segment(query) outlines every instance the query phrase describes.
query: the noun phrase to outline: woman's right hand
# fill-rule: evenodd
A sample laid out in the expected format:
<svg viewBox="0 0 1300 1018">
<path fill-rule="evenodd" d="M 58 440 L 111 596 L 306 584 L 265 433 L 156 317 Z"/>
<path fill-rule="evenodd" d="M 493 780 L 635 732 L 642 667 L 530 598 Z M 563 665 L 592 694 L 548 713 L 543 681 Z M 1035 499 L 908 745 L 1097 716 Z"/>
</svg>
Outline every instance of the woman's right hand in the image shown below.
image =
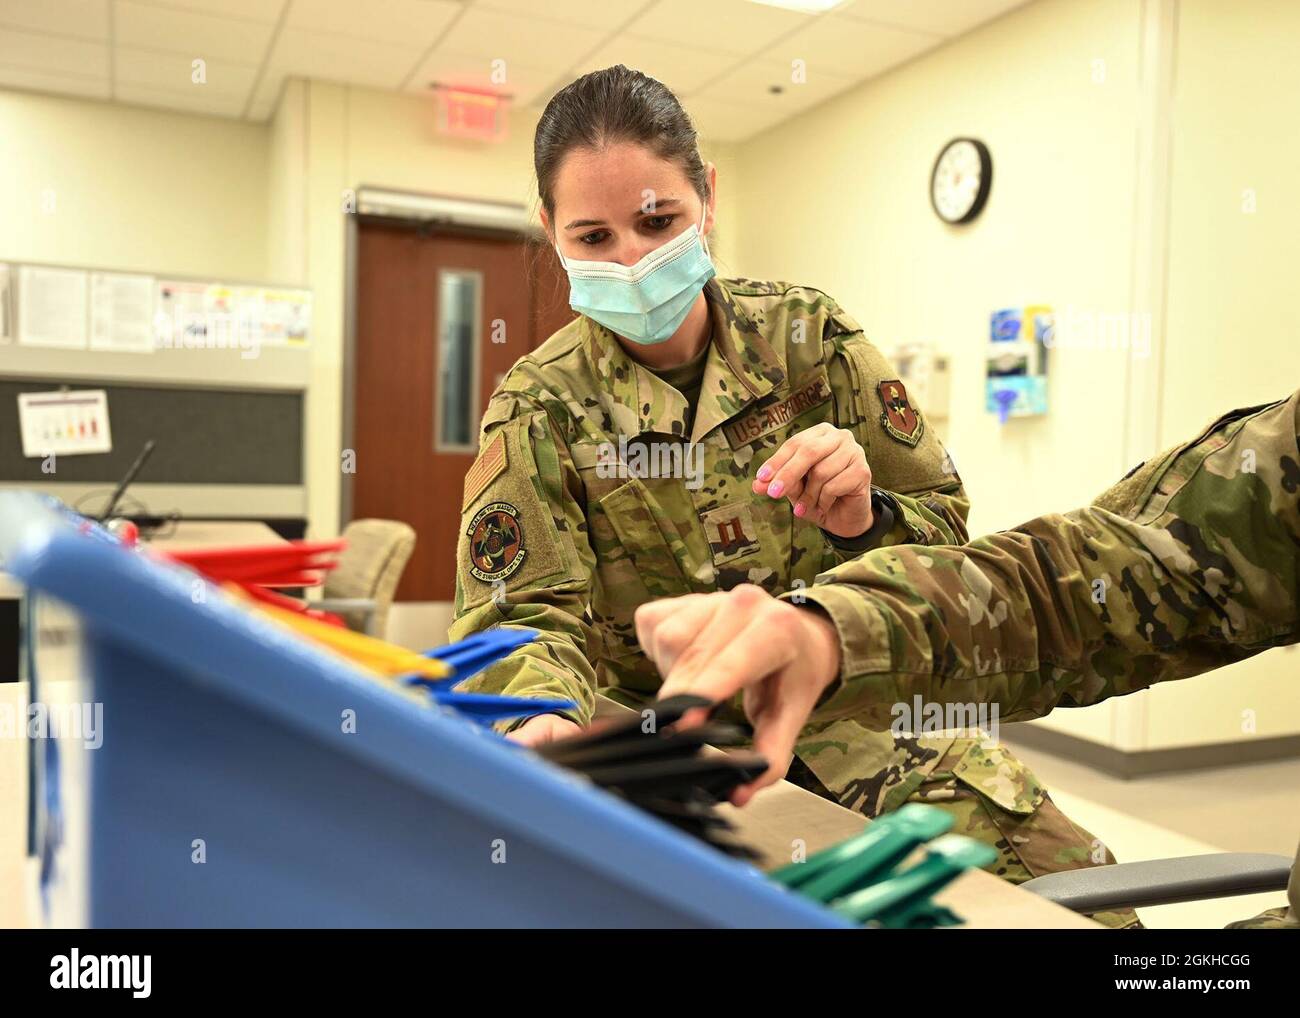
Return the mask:
<svg viewBox="0 0 1300 1018">
<path fill-rule="evenodd" d="M 784 778 L 792 761 L 797 739 L 824 691 L 837 680 L 842 666 L 838 632 L 830 618 L 815 607 L 799 607 L 776 599 L 757 585 L 742 584 L 726 592 L 694 594 L 644 603 L 635 610 L 635 627 L 640 645 L 664 678 L 656 697 L 663 699 L 689 693 L 719 704 L 743 692 L 743 709 L 753 728 L 753 746 L 771 765 L 759 779 L 732 791 L 731 804 L 742 807 L 762 788 Z M 688 712 L 678 727 L 689 727 L 704 719 L 706 712 L 698 709 Z"/>
<path fill-rule="evenodd" d="M 513 731 L 507 734 L 506 738 L 531 747 L 535 747 L 581 733 L 581 727 L 572 721 L 555 714 L 544 714 L 533 717 Z"/>
</svg>

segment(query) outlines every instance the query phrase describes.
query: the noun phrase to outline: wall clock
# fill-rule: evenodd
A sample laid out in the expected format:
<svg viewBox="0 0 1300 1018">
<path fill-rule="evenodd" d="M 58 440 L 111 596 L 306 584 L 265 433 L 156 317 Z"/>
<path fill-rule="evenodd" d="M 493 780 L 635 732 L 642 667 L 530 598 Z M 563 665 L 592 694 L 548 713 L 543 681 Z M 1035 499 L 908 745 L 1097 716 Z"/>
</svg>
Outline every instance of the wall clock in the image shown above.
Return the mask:
<svg viewBox="0 0 1300 1018">
<path fill-rule="evenodd" d="M 935 162 L 931 179 L 931 201 L 935 212 L 944 221 L 951 224 L 960 224 L 972 221 L 979 215 L 987 200 L 991 186 L 992 166 L 989 150 L 982 142 L 972 138 L 958 138 L 951 141 L 943 148 Z"/>
</svg>

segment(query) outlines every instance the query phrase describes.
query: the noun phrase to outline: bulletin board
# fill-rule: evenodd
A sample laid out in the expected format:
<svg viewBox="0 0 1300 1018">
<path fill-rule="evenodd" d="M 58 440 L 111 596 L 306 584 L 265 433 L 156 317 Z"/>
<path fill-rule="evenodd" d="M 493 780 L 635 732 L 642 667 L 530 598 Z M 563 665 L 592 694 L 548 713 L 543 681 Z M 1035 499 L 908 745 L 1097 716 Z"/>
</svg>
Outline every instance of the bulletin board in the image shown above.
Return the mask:
<svg viewBox="0 0 1300 1018">
<path fill-rule="evenodd" d="M 270 347 L 307 347 L 312 332 L 312 293 L 307 289 L 157 274 L 28 263 L 0 263 L 0 344 L 61 350 L 103 351 L 140 357 L 177 349 L 230 350 L 238 354 Z"/>
<path fill-rule="evenodd" d="M 112 451 L 106 454 L 60 457 L 56 479 L 42 473 L 42 460 L 24 457 L 19 440 L 18 394 L 59 389 L 59 385 L 0 378 L 0 481 L 41 483 L 51 481 L 116 483 L 125 473 L 147 439 L 156 439 L 157 446 L 139 481 L 152 484 L 232 484 L 301 485 L 303 481 L 303 397 L 301 393 L 116 385 L 84 380 L 67 380 L 69 389 L 90 388 L 105 389 L 112 422 Z"/>
<path fill-rule="evenodd" d="M 157 448 L 141 479 L 145 483 L 189 486 L 258 485 L 303 491 L 304 397 L 310 383 L 311 291 L 297 288 L 206 279 L 170 273 L 128 273 L 94 268 L 0 262 L 0 439 L 0 483 L 20 483 L 40 488 L 67 483 L 117 483 L 148 438 L 157 439 Z M 42 460 L 24 456 L 20 439 L 18 395 L 61 389 L 105 391 L 112 436 L 107 452 L 85 450 L 59 457 L 56 477 L 42 472 Z M 252 335 L 257 341 L 251 348 L 240 339 Z"/>
</svg>

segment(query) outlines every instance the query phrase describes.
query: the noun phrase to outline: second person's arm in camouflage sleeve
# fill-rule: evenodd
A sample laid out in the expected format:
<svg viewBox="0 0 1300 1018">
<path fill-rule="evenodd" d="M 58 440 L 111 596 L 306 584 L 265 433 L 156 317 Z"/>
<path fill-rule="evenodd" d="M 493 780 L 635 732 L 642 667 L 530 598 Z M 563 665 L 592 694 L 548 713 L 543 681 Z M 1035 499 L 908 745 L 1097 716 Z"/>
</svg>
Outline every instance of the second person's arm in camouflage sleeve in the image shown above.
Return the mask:
<svg viewBox="0 0 1300 1018">
<path fill-rule="evenodd" d="M 938 435 L 919 408 L 914 407 L 888 360 L 866 339 L 856 321 L 837 307 L 831 319 L 839 333 L 830 338 L 836 352 L 830 359 L 828 377 L 836 405 L 840 426 L 851 428 L 867 455 L 878 505 L 883 502 L 885 517 L 866 541 L 832 541 L 841 560 L 848 560 L 868 549 L 899 544 L 962 544 L 969 538 L 966 525 L 970 504 L 960 479 Z M 885 410 L 883 386 L 892 382 L 916 418 L 912 432 L 893 426 Z"/>
<path fill-rule="evenodd" d="M 448 636 L 453 642 L 498 625 L 536 628 L 541 635 L 461 687 L 467 691 L 573 700 L 578 708 L 561 714 L 579 724 L 588 724 L 593 713 L 595 676 L 588 645 L 599 638 L 584 619 L 589 601 L 594 558 L 587 540 L 577 471 L 548 414 L 541 407 L 513 394 L 498 394 L 484 416 L 479 457 L 467 475 L 457 553 L 456 615 Z M 500 726 L 508 731 L 520 722 Z"/>
<path fill-rule="evenodd" d="M 841 677 L 824 695 L 818 715 L 871 717 L 889 725 L 891 705 L 919 696 L 931 702 L 996 702 L 1005 721 L 1042 716 L 1056 706 L 1081 706 L 1210 669 L 1298 639 L 1297 573 L 1300 568 L 1300 398 L 1300 392 L 1279 404 L 1227 414 L 1196 440 L 1169 451 L 1139 468 L 1086 509 L 1043 517 L 960 548 L 888 547 L 830 570 L 802 595 L 829 614 L 841 638 Z"/>
</svg>

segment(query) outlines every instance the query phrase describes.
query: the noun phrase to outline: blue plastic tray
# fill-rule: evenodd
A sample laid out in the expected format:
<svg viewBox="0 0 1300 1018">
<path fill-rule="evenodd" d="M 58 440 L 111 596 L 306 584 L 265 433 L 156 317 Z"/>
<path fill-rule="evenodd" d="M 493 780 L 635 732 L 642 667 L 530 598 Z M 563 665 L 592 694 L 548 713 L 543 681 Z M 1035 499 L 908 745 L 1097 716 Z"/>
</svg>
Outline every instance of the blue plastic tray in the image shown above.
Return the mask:
<svg viewBox="0 0 1300 1018">
<path fill-rule="evenodd" d="M 81 797 L 87 821 L 77 853 L 87 859 L 83 915 L 94 926 L 736 926 L 841 927 L 845 921 L 667 825 L 464 720 L 414 701 L 238 605 L 213 588 L 195 604 L 193 573 L 159 564 L 123 546 L 83 533 L 35 495 L 0 494 L 0 556 L 31 591 L 52 595 L 76 611 L 84 631 L 86 698 L 103 704 L 103 745 L 85 752 L 84 778 L 66 776 L 54 802 L 49 785 L 34 790 L 39 813 Z M 344 712 L 354 711 L 355 732 L 345 732 Z M 200 841 L 206 861 L 193 861 Z"/>
</svg>

